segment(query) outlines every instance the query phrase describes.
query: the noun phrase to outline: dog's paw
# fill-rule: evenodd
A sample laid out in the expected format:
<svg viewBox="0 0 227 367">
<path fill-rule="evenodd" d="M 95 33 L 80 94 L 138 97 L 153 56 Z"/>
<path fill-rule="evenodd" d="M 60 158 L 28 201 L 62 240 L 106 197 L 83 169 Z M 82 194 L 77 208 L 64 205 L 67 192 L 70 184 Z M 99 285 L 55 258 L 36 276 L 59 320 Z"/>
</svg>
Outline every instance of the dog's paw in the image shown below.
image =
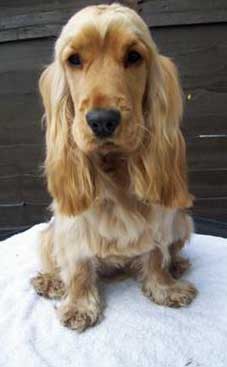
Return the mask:
<svg viewBox="0 0 227 367">
<path fill-rule="evenodd" d="M 52 274 L 46 273 L 39 273 L 37 276 L 31 279 L 31 283 L 38 295 L 48 298 L 53 299 L 59 299 L 63 297 L 65 292 L 65 288 L 63 282 L 58 278 Z"/>
<path fill-rule="evenodd" d="M 172 260 L 169 271 L 170 271 L 171 275 L 176 279 L 178 279 L 190 268 L 191 264 L 189 260 L 181 256 L 178 256 Z"/>
<path fill-rule="evenodd" d="M 57 314 L 60 320 L 60 321 L 64 326 L 74 330 L 77 330 L 78 332 L 82 332 L 87 329 L 87 328 L 96 324 L 96 323 L 100 318 L 101 313 L 101 309 L 97 306 L 93 307 L 82 308 L 82 307 L 75 304 L 74 304 L 67 303 L 62 305 L 57 309 Z"/>
<path fill-rule="evenodd" d="M 169 286 L 156 284 L 156 286 L 151 288 L 152 290 L 144 288 L 144 293 L 153 300 L 157 304 L 166 306 L 171 307 L 177 307 L 175 308 L 186 306 L 190 304 L 196 296 L 198 292 L 196 288 L 191 283 L 184 281 L 176 281 L 173 285 Z"/>
</svg>

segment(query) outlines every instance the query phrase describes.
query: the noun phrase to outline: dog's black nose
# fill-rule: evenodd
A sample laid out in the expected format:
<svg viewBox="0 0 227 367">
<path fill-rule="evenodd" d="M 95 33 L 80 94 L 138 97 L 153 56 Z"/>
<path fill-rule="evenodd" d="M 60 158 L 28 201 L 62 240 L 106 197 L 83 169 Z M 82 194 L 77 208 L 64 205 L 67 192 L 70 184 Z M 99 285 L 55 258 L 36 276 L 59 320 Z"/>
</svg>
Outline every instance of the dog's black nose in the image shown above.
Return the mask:
<svg viewBox="0 0 227 367">
<path fill-rule="evenodd" d="M 100 138 L 106 138 L 112 136 L 113 134 L 120 122 L 121 116 L 119 111 L 114 109 L 102 109 L 98 108 L 92 110 L 87 113 L 86 117 L 88 124 L 96 136 Z"/>
</svg>

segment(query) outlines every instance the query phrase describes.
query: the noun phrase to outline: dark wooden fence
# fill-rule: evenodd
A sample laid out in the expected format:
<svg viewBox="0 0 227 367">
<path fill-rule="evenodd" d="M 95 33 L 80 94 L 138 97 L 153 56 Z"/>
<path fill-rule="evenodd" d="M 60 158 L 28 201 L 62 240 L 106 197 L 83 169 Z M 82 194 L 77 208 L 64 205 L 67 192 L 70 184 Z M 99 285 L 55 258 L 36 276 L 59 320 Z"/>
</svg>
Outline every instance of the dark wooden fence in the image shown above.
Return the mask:
<svg viewBox="0 0 227 367">
<path fill-rule="evenodd" d="M 226 0 L 146 0 L 139 1 L 141 14 L 150 27 L 154 38 L 162 53 L 173 58 L 179 67 L 185 94 L 185 114 L 183 128 L 187 143 L 190 183 L 191 191 L 198 197 L 193 211 L 197 221 L 197 230 L 204 232 L 223 235 L 227 235 L 227 181 L 227 4 Z M 43 67 L 51 61 L 54 41 L 62 26 L 71 15 L 85 5 L 102 3 L 106 1 L 67 0 L 63 1 L 51 0 L 10 0 L 1 0 L 0 5 L 0 236 L 3 237 L 45 220 L 50 216 L 47 209 L 49 200 L 39 168 L 43 160 L 43 133 L 41 129 L 42 108 L 37 88 L 37 81 Z"/>
</svg>

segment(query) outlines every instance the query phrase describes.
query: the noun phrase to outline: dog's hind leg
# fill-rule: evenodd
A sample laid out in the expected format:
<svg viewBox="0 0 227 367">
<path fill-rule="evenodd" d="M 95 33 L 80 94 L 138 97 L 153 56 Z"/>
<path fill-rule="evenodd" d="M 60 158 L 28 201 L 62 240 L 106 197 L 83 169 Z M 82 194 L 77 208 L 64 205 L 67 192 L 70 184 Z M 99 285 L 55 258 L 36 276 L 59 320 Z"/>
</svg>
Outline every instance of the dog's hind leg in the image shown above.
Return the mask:
<svg viewBox="0 0 227 367">
<path fill-rule="evenodd" d="M 168 269 L 165 263 L 164 256 L 160 248 L 156 248 L 149 253 L 144 255 L 140 259 L 141 263 L 140 272 L 140 280 L 142 284 L 142 288 L 145 295 L 152 299 L 156 304 L 172 307 L 181 307 L 190 304 L 195 297 L 197 293 L 197 291 L 193 284 L 186 281 L 178 280 L 174 279 Z"/>
</svg>

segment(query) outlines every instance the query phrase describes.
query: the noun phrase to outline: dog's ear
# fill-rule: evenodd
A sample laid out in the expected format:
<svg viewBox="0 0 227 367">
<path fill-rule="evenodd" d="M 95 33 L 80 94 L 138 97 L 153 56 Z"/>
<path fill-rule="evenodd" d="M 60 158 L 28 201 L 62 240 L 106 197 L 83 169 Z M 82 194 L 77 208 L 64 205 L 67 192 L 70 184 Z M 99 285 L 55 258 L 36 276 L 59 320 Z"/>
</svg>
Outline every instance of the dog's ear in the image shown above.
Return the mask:
<svg viewBox="0 0 227 367">
<path fill-rule="evenodd" d="M 40 78 L 39 86 L 45 108 L 46 128 L 46 150 L 45 170 L 49 191 L 57 204 L 59 210 L 62 214 L 69 215 L 76 215 L 87 209 L 91 204 L 95 197 L 95 187 L 91 164 L 86 156 L 77 147 L 71 136 L 71 127 L 74 116 L 73 105 L 70 93 L 65 79 L 64 72 L 59 64 L 55 61 L 45 69 Z"/>
<path fill-rule="evenodd" d="M 144 116 L 149 133 L 145 137 L 142 147 L 132 160 L 129 166 L 130 171 L 135 193 L 142 199 L 172 208 L 183 207 L 190 207 L 192 204 L 192 197 L 188 191 L 186 172 L 186 166 L 185 143 L 179 125 L 183 113 L 182 93 L 178 77 L 177 69 L 174 64 L 169 58 L 156 54 L 153 59 L 150 69 L 146 93 L 144 97 Z"/>
</svg>

